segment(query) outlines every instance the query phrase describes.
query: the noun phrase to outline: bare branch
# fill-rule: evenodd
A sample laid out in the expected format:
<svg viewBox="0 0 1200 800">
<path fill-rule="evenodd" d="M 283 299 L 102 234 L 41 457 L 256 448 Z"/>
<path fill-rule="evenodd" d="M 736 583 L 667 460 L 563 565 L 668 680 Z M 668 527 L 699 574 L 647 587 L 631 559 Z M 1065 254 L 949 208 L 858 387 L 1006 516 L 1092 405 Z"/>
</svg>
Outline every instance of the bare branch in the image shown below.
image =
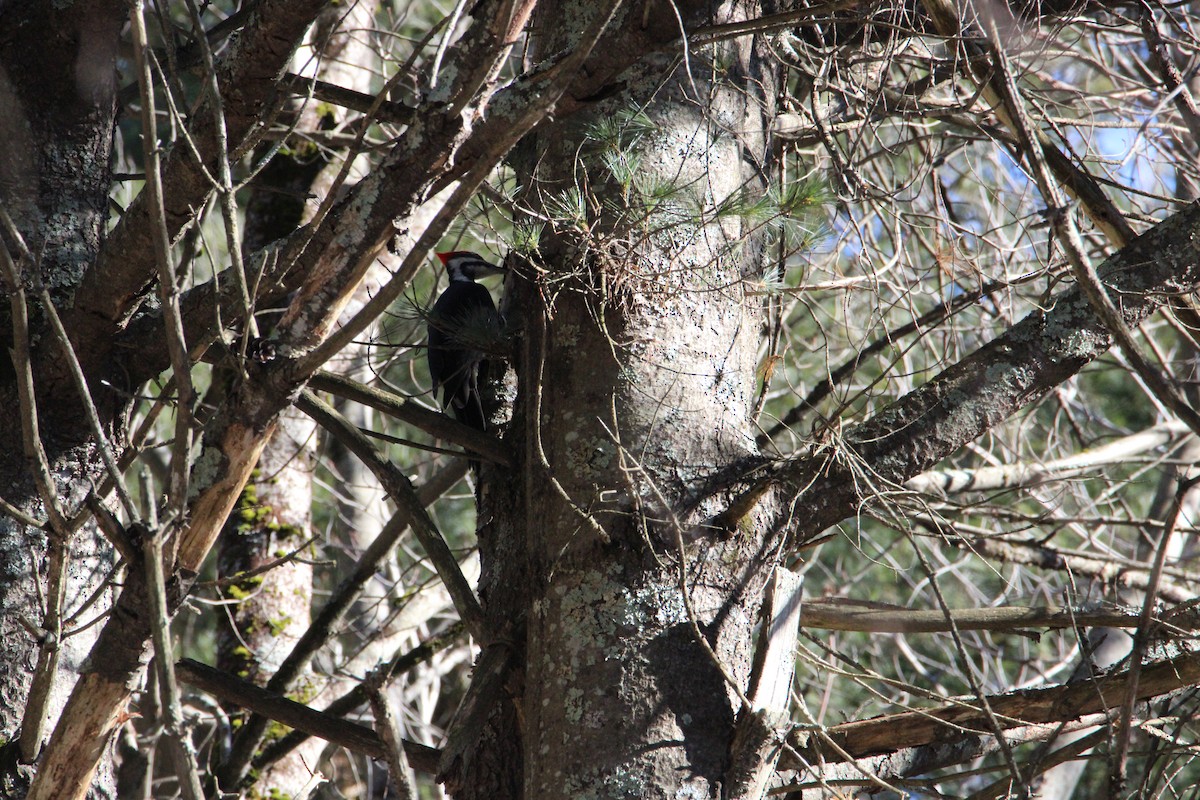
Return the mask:
<svg viewBox="0 0 1200 800">
<path fill-rule="evenodd" d="M 327 643 L 368 582 L 373 578 L 394 548 L 401 535 L 410 525 L 410 516 L 403 509 L 393 516 L 359 559 L 352 572 L 344 578 L 312 621 L 307 630 L 278 667 L 267 683 L 268 690 L 280 693 L 290 690 L 303 669 L 322 646 Z M 423 485 L 417 493 L 421 505 L 429 505 L 459 481 L 468 469 L 466 463 L 461 461 L 444 469 L 432 480 Z M 236 738 L 237 752 L 252 755 L 257 749 L 266 730 L 267 717 L 255 716 L 245 722 Z M 235 781 L 233 773 L 241 773 L 250 762 L 249 757 L 240 756 L 225 767 Z M 286 750 L 281 747 L 263 754 L 263 759 L 256 763 L 256 769 L 281 757 Z M 367 701 L 364 696 L 353 705 L 360 705 Z M 293 747 L 299 742 L 294 740 L 288 747 Z"/>
<path fill-rule="evenodd" d="M 1177 489 L 1167 520 L 1167 525 L 1162 531 L 1154 551 L 1154 557 L 1149 576 L 1149 583 L 1143 603 L 1129 661 L 1129 692 L 1121 706 L 1117 733 L 1115 738 L 1116 752 L 1111 762 L 1110 786 L 1124 788 L 1125 784 L 1133 722 L 1135 697 L 1140 681 L 1143 662 L 1153 631 L 1152 621 L 1155 613 L 1157 592 L 1176 527 L 1184 511 L 1186 497 L 1195 487 L 1195 481 L 1182 480 Z"/>
<path fill-rule="evenodd" d="M 255 5 L 234 46 L 227 49 L 217 68 L 219 85 L 238 87 L 235 95 L 225 98 L 225 122 L 228 142 L 244 149 L 246 137 L 262 130 L 263 111 L 272 107 L 277 88 L 276 81 L 307 28 L 326 5 L 325 0 L 263 0 Z M 155 276 L 156 201 L 144 192 L 127 210 L 109 236 L 102 255 L 85 276 L 76 295 L 76 312 L 67 323 L 72 332 L 79 326 L 104 324 L 96 336 L 121 328 L 139 306 Z M 183 146 L 172 149 L 163 168 L 162 186 L 167 190 L 161 199 L 168 238 L 173 241 L 194 219 L 194 209 L 201 207 L 212 188 L 202 165 L 196 163 Z M 209 165 L 217 157 L 213 114 L 197 109 L 190 136 Z"/>
<path fill-rule="evenodd" d="M 380 760 L 385 758 L 384 747 L 377 734 L 369 728 L 331 716 L 256 686 L 196 661 L 185 659 L 177 663 L 177 672 L 180 678 L 191 685 L 293 728 Z M 406 741 L 405 746 L 406 755 L 414 766 L 424 772 L 431 773 L 436 770 L 438 751 L 420 744 Z"/>
<path fill-rule="evenodd" d="M 1034 130 L 1029 133 L 1037 143 L 1059 182 L 1080 204 L 1093 223 L 1104 232 L 1115 247 L 1122 247 L 1133 238 L 1134 232 L 1120 212 L 1091 176 L 1077 166 L 1076 160 L 1056 146 L 1042 130 Z M 964 47 L 969 55 L 977 55 L 979 45 L 962 31 L 958 10 L 948 0 L 921 0 L 940 34 Z M 1003 91 L 998 87 L 999 78 L 988 74 L 983 64 L 969 57 L 964 63 L 972 71 L 988 102 L 1009 130 L 1016 132 L 1021 130 L 1003 101 Z"/>
<path fill-rule="evenodd" d="M 1200 414 L 1186 401 L 1173 384 L 1143 358 L 1118 308 L 1107 292 L 1086 252 L 1080 233 L 1051 176 L 1047 163 L 1045 137 L 1036 134 L 1030 122 L 1014 78 L 1008 66 L 1008 61 L 994 19 L 988 19 L 988 26 L 997 74 L 993 80 L 1009 118 L 1008 123 L 1020 139 L 1052 218 L 1052 226 L 1066 254 L 1077 284 L 1097 315 L 1102 319 L 1137 373 L 1157 398 L 1191 428 L 1194 433 L 1200 436 Z"/>
<path fill-rule="evenodd" d="M 371 470 L 397 505 L 403 511 L 430 560 L 445 584 L 466 627 L 477 640 L 486 641 L 487 635 L 483 627 L 483 615 L 476 596 L 464 577 L 452 553 L 421 503 L 412 484 L 402 472 L 380 454 L 369 441 L 332 408 L 305 390 L 297 401 L 297 407 L 310 416 L 360 458 Z"/>
<path fill-rule="evenodd" d="M 846 434 L 841 443 L 846 464 L 830 465 L 825 454 L 789 462 L 782 471 L 793 491 L 812 499 L 813 515 L 797 521 L 803 537 L 815 535 L 849 515 L 872 492 L 852 476 L 854 470 L 864 470 L 886 486 L 894 486 L 923 471 L 1061 383 L 1112 346 L 1112 335 L 1077 288 L 1061 293 L 1047 311 L 1035 311 L 1006 332 Z M 1200 270 L 1193 241 L 1200 232 L 1200 205 L 1193 204 L 1145 233 L 1108 259 L 1099 271 L 1113 293 L 1123 297 L 1121 312 L 1126 325 L 1135 326 L 1175 294 L 1192 291 L 1200 282 Z"/>
<path fill-rule="evenodd" d="M 512 455 L 495 437 L 485 434 L 459 422 L 448 415 L 430 410 L 400 395 L 362 384 L 344 376 L 324 371 L 316 374 L 308 383 L 312 390 L 323 391 L 363 404 L 409 423 L 434 436 L 463 446 L 495 463 L 512 467 Z"/>
<path fill-rule="evenodd" d="M 1121 706 L 1131 694 L 1137 700 L 1144 700 L 1169 693 L 1200 680 L 1200 658 L 1191 653 L 1144 666 L 1137 688 L 1131 688 L 1129 671 L 1115 672 L 1096 679 L 1039 689 L 1031 689 L 987 698 L 989 706 L 1006 730 L 1032 724 L 1038 725 L 1065 722 Z M 941 741 L 949 730 L 989 732 L 988 715 L 968 701 L 937 708 L 916 710 L 833 726 L 828 729 L 829 736 L 852 757 L 858 758 Z M 819 743 L 808 744 L 794 738 L 798 750 L 811 764 L 820 759 L 830 763 L 845 760 L 839 753 L 824 750 Z"/>
<path fill-rule="evenodd" d="M 388 768 L 390 783 L 399 800 L 416 800 L 419 796 L 406 753 L 406 745 L 403 735 L 399 713 L 387 692 L 386 683 L 371 686 L 368 693 L 375 721 L 376 731 L 382 743 Z"/>
<path fill-rule="evenodd" d="M 388 662 L 380 665 L 373 674 L 392 676 L 401 674 L 426 661 L 438 652 L 462 639 L 465 633 L 461 623 L 457 623 L 445 632 L 426 641 L 414 648 L 398 654 Z M 274 763 L 307 739 L 310 735 L 302 731 L 296 730 L 266 746 L 251 764 L 253 770 L 261 770 Z M 330 703 L 323 713 L 339 717 L 345 716 L 370 702 L 364 680 L 348 692 Z"/>
<path fill-rule="evenodd" d="M 1036 485 L 1048 481 L 1066 479 L 1122 462 L 1160 448 L 1172 449 L 1179 444 L 1181 435 L 1190 430 L 1181 423 L 1167 423 L 1119 439 L 1076 454 L 1038 464 L 1019 463 L 1001 466 L 984 467 L 972 470 L 944 470 L 921 473 L 905 482 L 905 487 L 914 491 L 942 496 L 960 492 L 977 491 L 992 491 Z"/>
<path fill-rule="evenodd" d="M 1140 623 L 1140 615 L 1132 610 L 1115 608 L 1081 609 L 1051 607 L 1042 608 L 1000 607 L 977 609 L 954 609 L 951 613 L 954 627 L 960 630 L 983 630 L 1020 633 L 1040 629 L 1070 629 L 1096 626 L 1136 628 Z M 949 632 L 951 624 L 943 610 L 891 608 L 848 600 L 808 601 L 803 605 L 801 623 L 805 628 L 883 633 Z M 1190 610 L 1182 614 L 1153 620 L 1154 624 L 1166 626 L 1155 630 L 1168 635 L 1187 636 L 1193 630 L 1200 629 L 1200 616 Z"/>
</svg>

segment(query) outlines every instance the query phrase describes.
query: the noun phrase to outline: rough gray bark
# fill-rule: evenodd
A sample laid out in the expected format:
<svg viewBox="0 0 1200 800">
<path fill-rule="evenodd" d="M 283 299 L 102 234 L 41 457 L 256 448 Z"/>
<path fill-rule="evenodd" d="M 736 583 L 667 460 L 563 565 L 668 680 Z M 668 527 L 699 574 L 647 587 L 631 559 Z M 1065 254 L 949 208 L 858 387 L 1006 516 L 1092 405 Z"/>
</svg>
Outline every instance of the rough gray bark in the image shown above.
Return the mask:
<svg viewBox="0 0 1200 800">
<path fill-rule="evenodd" d="M 59 6 L 52 4 L 6 4 L 0 12 L 0 91 L 6 111 L 0 138 L 0 200 L 39 262 L 40 277 L 61 309 L 92 391 L 92 399 L 113 443 L 121 445 L 127 398 L 109 390 L 105 381 L 124 386 L 128 372 L 112 362 L 116 327 L 130 312 L 129 302 L 151 281 L 154 270 L 148 224 L 138 229 L 142 246 L 102 241 L 112 177 L 109 164 L 115 106 L 115 58 L 128 7 L 124 3 L 85 2 Z M 43 330 L 44 319 L 33 307 L 34 342 L 31 369 L 40 400 L 42 437 L 63 505 L 74 514 L 102 467 L 57 343 Z M 26 698 L 33 640 L 16 622 L 20 618 L 37 625 L 41 617 L 35 580 L 45 568 L 46 538 L 5 516 L 0 522 L 4 542 L 0 583 L 5 598 L 3 618 L 6 668 L 0 676 L 5 738 L 9 737 Z M 233 74 L 252 113 L 240 115 L 234 103 L 231 118 L 256 121 L 263 97 L 249 90 L 250 72 L 266 73 L 256 86 L 274 91 L 272 80 L 308 21 L 293 3 L 288 14 L 268 14 L 270 20 L 296 32 L 290 40 L 277 26 L 264 33 L 273 45 L 255 49 L 251 40 L 265 32 L 252 24 L 248 51 L 226 61 L 251 70 Z M 104 599 L 71 618 L 95 587 L 110 556 L 93 527 L 74 537 L 65 603 L 69 627 L 92 621 L 105 609 Z M 0 497 L 35 517 L 44 517 L 44 504 L 36 495 L 26 461 L 8 458 L 0 467 Z M 48 712 L 52 724 L 100 628 L 93 625 L 86 634 L 65 639 L 57 688 Z M 0 443 L 9 454 L 24 451 L 12 368 L 7 359 L 0 373 Z M 207 181 L 172 180 L 167 174 L 184 223 L 211 188 Z M 11 315 L 6 303 L 2 315 L 5 350 L 12 341 Z M 165 363 L 144 359 L 140 365 L 156 373 Z M 15 255 L 17 242 L 5 234 L 2 244 Z M 26 270 L 27 289 L 36 289 L 33 270 Z M 177 158 L 184 170 L 195 169 L 189 158 Z"/>
<path fill-rule="evenodd" d="M 552 216 L 555 196 L 578 185 L 591 208 L 620 207 L 587 218 L 592 237 L 565 223 L 543 236 L 536 266 L 508 283 L 513 308 L 524 324 L 517 360 L 520 394 L 506 437 L 521 461 L 517 471 L 482 470 L 481 591 L 493 629 L 483 661 L 498 651 L 511 651 L 512 672 L 505 683 L 512 704 L 498 703 L 482 742 L 464 756 L 449 784 L 460 797 L 720 797 L 740 702 L 737 693 L 746 690 L 762 588 L 779 550 L 759 510 L 736 519 L 736 531 L 705 525 L 734 499 L 720 489 L 696 503 L 715 473 L 755 454 L 751 422 L 760 301 L 744 294 L 743 277 L 757 273 L 759 253 L 752 234 L 738 218 L 709 221 L 675 210 L 648 211 L 607 173 L 588 127 L 642 108 L 657 130 L 627 147 L 644 169 L 713 205 L 742 191 L 761 192 L 767 145 L 760 135 L 771 112 L 773 78 L 748 37 L 733 46 L 693 51 L 686 66 L 674 53 L 648 57 L 612 82 L 612 94 L 570 120 L 544 127 L 527 146 L 538 161 L 524 163 L 525 201 Z M 547 23 L 585 13 L 586 2 L 539 5 L 544 23 L 534 53 L 569 45 L 570 27 Z M 758 11 L 755 3 L 738 3 L 710 13 L 707 4 L 680 5 L 686 25 L 727 22 Z M 662 32 L 678 24 L 669 7 L 653 5 L 645 22 L 640 7 L 627 7 L 617 24 Z M 712 70 L 716 59 L 726 67 L 721 77 Z"/>
<path fill-rule="evenodd" d="M 102 246 L 112 176 L 109 162 L 115 106 L 115 60 L 125 4 L 100 0 L 59 7 L 49 4 L 5 4 L 0 7 L 0 106 L 5 109 L 0 125 L 0 208 L 9 215 L 37 263 L 21 264 L 27 296 L 36 298 L 38 286 L 45 285 L 54 303 L 66 302 Z M 0 514 L 0 738 L 6 742 L 0 794 L 17 796 L 24 779 L 15 775 L 16 743 L 40 643 L 20 621 L 40 628 L 46 610 L 38 588 L 46 579 L 49 543 L 45 531 L 28 527 L 11 517 Z M 65 508 L 76 509 L 88 491 L 87 479 L 99 473 L 100 459 L 80 414 L 79 396 L 63 367 L 60 345 L 49 335 L 36 335 L 44 318 L 33 301 L 28 311 L 34 330 L 30 359 L 47 461 L 59 499 Z M 64 634 L 93 619 L 107 608 L 107 593 L 85 608 L 85 601 L 107 577 L 111 553 L 94 527 L 89 524 L 71 538 L 63 603 Z M 0 316 L 0 450 L 10 454 L 31 453 L 23 439 L 13 362 L 8 357 L 14 342 L 14 309 L 5 301 Z M 32 478 L 32 461 L 17 457 L 0 462 L 0 498 L 36 519 L 46 519 L 46 509 Z M 96 631 L 62 639 L 44 723 L 53 726 Z M 94 397 L 112 433 L 121 433 L 112 395 L 103 391 Z M 12 234 L 0 232 L 0 243 L 16 259 L 20 249 Z M 112 791 L 107 775 L 95 788 L 96 797 Z M 12 287 L 0 281 L 0 293 L 10 300 Z"/>
</svg>

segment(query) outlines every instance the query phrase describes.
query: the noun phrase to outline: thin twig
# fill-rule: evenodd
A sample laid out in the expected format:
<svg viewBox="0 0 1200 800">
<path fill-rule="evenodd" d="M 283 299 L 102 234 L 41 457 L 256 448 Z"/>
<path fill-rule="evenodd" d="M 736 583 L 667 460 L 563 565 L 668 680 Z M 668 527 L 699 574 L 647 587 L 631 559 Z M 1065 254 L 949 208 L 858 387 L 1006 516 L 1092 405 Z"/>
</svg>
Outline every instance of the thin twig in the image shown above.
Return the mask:
<svg viewBox="0 0 1200 800">
<path fill-rule="evenodd" d="M 163 203 L 160 156 L 156 130 L 153 82 L 147 54 L 147 34 L 145 25 L 143 0 L 136 0 L 130 14 L 134 55 L 141 95 L 142 138 L 146 177 L 145 189 L 151 213 L 151 224 L 164 326 L 173 373 L 177 386 L 175 439 L 173 447 L 169 499 L 174 506 L 175 516 L 182 519 L 188 502 L 189 461 L 192 436 L 192 420 L 191 407 L 193 392 L 187 349 L 179 302 L 179 287 L 171 265 L 170 242 Z"/>
<path fill-rule="evenodd" d="M 175 663 L 171 639 L 168 602 L 166 596 L 163 566 L 164 551 L 162 527 L 156 526 L 145 539 L 144 567 L 151 616 L 151 634 L 154 645 L 159 694 L 179 784 L 186 800 L 204 800 L 204 793 L 200 781 L 196 758 L 190 734 L 184 726 L 181 699 L 174 668 Z"/>
<path fill-rule="evenodd" d="M 395 657 L 375 669 L 372 674 L 391 676 L 404 673 L 427 661 L 439 652 L 461 641 L 466 634 L 461 623 L 456 623 L 447 630 L 402 653 L 397 653 Z M 309 738 L 310 734 L 302 730 L 295 730 L 268 745 L 254 758 L 251 765 L 253 770 L 260 772 L 281 759 Z M 368 702 L 365 680 L 329 704 L 322 713 L 337 717 L 345 717 Z"/>
<path fill-rule="evenodd" d="M 1183 515 L 1186 498 L 1197 483 L 1197 479 L 1181 480 L 1173 501 L 1167 524 L 1160 536 L 1134 639 L 1129 662 L 1128 693 L 1121 707 L 1115 754 L 1111 763 L 1110 787 L 1124 786 L 1132 731 L 1133 709 L 1136 698 L 1143 657 L 1153 632 L 1153 622 L 1158 584 L 1161 580 L 1172 537 L 1179 520 Z"/>
<path fill-rule="evenodd" d="M 18 508 L 2 498 L 0 498 L 0 513 L 7 515 L 11 517 L 21 524 L 34 529 L 39 529 L 46 525 L 46 521 L 37 519 Z"/>
<path fill-rule="evenodd" d="M 415 534 L 425 550 L 427 556 L 444 583 L 464 624 L 478 641 L 485 641 L 484 618 L 479 602 L 440 532 L 421 503 L 411 482 L 397 466 L 382 456 L 372 443 L 335 410 L 308 390 L 304 390 L 295 403 L 298 408 L 313 419 L 363 461 L 400 509 L 404 511 Z"/>
<path fill-rule="evenodd" d="M 1156 23 L 1149 2 L 1141 0 L 1138 7 L 1141 30 L 1146 41 L 1153 66 L 1157 69 L 1165 87 L 1173 97 L 1176 108 L 1193 139 L 1193 144 L 1200 144 L 1200 113 L 1188 85 L 1190 79 L 1181 74 Z"/>
<path fill-rule="evenodd" d="M 314 617 L 310 625 L 268 681 L 267 689 L 281 693 L 289 690 L 301 672 L 320 648 L 335 634 L 337 626 L 395 546 L 401 535 L 409 527 L 410 521 L 406 508 L 401 507 L 360 557 L 350 574 L 339 583 L 326 603 Z M 234 780 L 239 781 L 253 754 L 258 750 L 268 722 L 266 717 L 256 714 L 246 721 L 234 740 L 235 754 L 221 770 Z M 468 468 L 464 461 L 457 461 L 440 471 L 418 490 L 418 501 L 423 505 L 429 505 L 461 480 Z M 284 753 L 279 752 L 275 759 L 281 758 Z M 255 764 L 260 769 L 264 764 Z"/>
<path fill-rule="evenodd" d="M 240 355 L 244 360 L 246 348 L 250 338 L 258 335 L 241 249 L 241 238 L 237 217 L 237 207 L 228 150 L 228 140 L 222 96 L 217 77 L 215 64 L 197 4 L 194 0 L 187 0 L 185 4 L 192 22 L 195 35 L 194 39 L 200 50 L 210 100 L 209 107 L 214 119 L 215 152 L 218 169 L 216 189 L 219 199 L 233 275 L 241 300 L 245 326 L 241 344 Z"/>
<path fill-rule="evenodd" d="M 459 21 L 468 3 L 468 0 L 458 0 L 451 12 L 445 25 L 445 32 L 437 48 L 428 74 L 429 87 L 432 91 L 437 85 L 443 59 L 447 50 L 450 45 Z"/>
<path fill-rule="evenodd" d="M 122 507 L 131 523 L 138 520 L 140 516 L 123 477 L 110 442 L 100 421 L 89 386 L 66 330 L 53 304 L 48 290 L 43 285 L 40 292 L 44 312 L 61 347 L 64 360 L 68 367 L 78 392 L 85 415 L 99 449 L 99 453 L 108 473 L 109 479 L 115 487 Z"/>
<path fill-rule="evenodd" d="M 1200 436 L 1200 415 L 1162 374 L 1147 362 L 1138 348 L 1122 315 L 1110 297 L 1087 253 L 1078 229 L 1047 163 L 1044 142 L 1035 132 L 1008 64 L 1008 59 L 996 20 L 988 17 L 988 34 L 994 54 L 994 64 L 1002 102 L 1007 109 L 1011 125 L 1020 140 L 1036 182 L 1052 216 L 1052 228 L 1066 255 L 1076 282 L 1092 309 L 1104 323 L 1137 374 L 1145 383 L 1150 392 L 1195 432 Z"/>
<path fill-rule="evenodd" d="M 65 537 L 68 528 L 65 514 L 61 505 L 41 439 L 30 349 L 28 305 L 22 278 L 23 271 L 13 259 L 7 247 L 0 245 L 0 273 L 3 277 L 9 297 L 13 331 L 11 357 L 17 376 L 18 399 L 26 458 L 29 462 L 42 500 L 46 508 L 51 531 Z M 21 249 L 21 264 L 33 266 L 34 260 L 6 209 L 0 206 L 0 219 L 5 231 Z"/>
<path fill-rule="evenodd" d="M 374 758 L 381 759 L 385 756 L 379 737 L 368 727 L 331 716 L 204 664 L 190 659 L 182 659 L 177 665 L 177 673 L 184 682 L 213 694 L 223 700 L 251 710 L 260 715 Z M 435 749 L 413 742 L 404 742 L 407 755 L 417 769 L 430 774 L 436 771 L 439 752 Z"/>
<path fill-rule="evenodd" d="M 995 735 L 1000 746 L 1001 753 L 1013 779 L 1020 784 L 1025 779 L 1018 765 L 1014 754 L 1003 735 L 1003 729 L 996 713 L 992 708 L 975 672 L 974 665 L 951 610 L 950 605 L 943 593 L 935 571 L 919 544 L 919 540 L 911 535 L 911 527 L 905 525 L 905 532 L 909 534 L 912 549 L 918 560 L 940 608 L 948 623 L 949 633 L 960 658 L 962 667 L 961 672 L 978 702 L 987 724 Z"/>
</svg>

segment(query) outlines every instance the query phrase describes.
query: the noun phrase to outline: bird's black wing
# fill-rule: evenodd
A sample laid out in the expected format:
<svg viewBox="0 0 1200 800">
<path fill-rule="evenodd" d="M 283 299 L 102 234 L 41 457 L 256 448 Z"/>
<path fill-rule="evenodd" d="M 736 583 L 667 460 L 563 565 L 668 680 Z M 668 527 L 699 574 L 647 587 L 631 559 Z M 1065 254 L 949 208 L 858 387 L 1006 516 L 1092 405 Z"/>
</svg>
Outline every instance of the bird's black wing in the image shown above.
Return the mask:
<svg viewBox="0 0 1200 800">
<path fill-rule="evenodd" d="M 476 338 L 485 333 L 489 324 L 498 320 L 491 296 L 486 287 L 473 282 L 455 281 L 450 284 L 435 303 L 429 314 L 427 357 L 435 395 L 441 388 L 441 405 L 459 420 L 480 430 L 485 430 L 484 416 L 478 390 L 483 353 L 471 344 L 472 333 Z"/>
</svg>

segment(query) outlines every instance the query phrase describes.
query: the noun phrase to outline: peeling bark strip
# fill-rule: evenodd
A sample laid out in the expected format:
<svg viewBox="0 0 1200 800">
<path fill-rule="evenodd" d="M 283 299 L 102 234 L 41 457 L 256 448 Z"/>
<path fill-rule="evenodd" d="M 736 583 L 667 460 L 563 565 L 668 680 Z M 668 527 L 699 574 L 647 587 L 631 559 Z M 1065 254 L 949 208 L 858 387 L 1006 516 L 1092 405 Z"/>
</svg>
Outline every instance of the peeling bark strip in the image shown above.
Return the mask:
<svg viewBox="0 0 1200 800">
<path fill-rule="evenodd" d="M 177 556 L 177 568 L 193 574 L 198 573 L 202 564 L 254 468 L 262 450 L 275 428 L 273 419 L 267 426 L 260 428 L 235 422 L 227 427 L 220 446 L 207 448 L 200 455 L 197 478 L 206 477 L 203 471 L 212 470 L 212 475 L 218 476 L 214 483 L 201 487 L 199 499 L 191 506 L 189 524 L 181 533 L 181 542 Z"/>
<path fill-rule="evenodd" d="M 1047 310 L 1033 312 L 1000 336 L 860 425 L 849 430 L 833 463 L 824 457 L 799 459 L 782 468 L 789 493 L 802 494 L 812 514 L 797 521 L 798 540 L 804 541 L 853 514 L 861 503 L 873 497 L 870 487 L 889 492 L 908 479 L 928 469 L 1075 374 L 1111 347 L 1113 338 L 1076 287 L 1059 294 Z M 1200 203 L 1194 203 L 1135 239 L 1108 259 L 1098 271 L 1128 327 L 1136 327 L 1172 297 L 1189 294 L 1200 286 Z"/>
<path fill-rule="evenodd" d="M 76 749 L 72 754 L 78 761 L 93 764 L 92 768 L 85 771 L 77 770 L 74 764 L 62 761 L 45 761 L 39 764 L 37 778 L 26 796 L 27 800 L 54 800 L 67 797 L 85 797 L 90 786 L 95 767 L 109 744 L 113 733 L 126 719 L 128 698 L 133 687 L 119 681 L 113 681 L 98 673 L 84 673 L 73 691 L 89 698 L 91 706 L 79 721 L 80 729 L 72 733 Z M 51 741 L 59 737 L 60 726 Z M 148 627 L 145 635 L 149 636 Z"/>
<path fill-rule="evenodd" d="M 762 800 L 770 786 L 789 734 L 794 726 L 789 710 L 795 668 L 801 617 L 802 576 L 778 566 L 765 590 L 763 618 L 750 685 L 751 708 L 742 708 L 730 750 L 730 766 L 726 774 L 724 793 L 726 800 Z"/>
</svg>

